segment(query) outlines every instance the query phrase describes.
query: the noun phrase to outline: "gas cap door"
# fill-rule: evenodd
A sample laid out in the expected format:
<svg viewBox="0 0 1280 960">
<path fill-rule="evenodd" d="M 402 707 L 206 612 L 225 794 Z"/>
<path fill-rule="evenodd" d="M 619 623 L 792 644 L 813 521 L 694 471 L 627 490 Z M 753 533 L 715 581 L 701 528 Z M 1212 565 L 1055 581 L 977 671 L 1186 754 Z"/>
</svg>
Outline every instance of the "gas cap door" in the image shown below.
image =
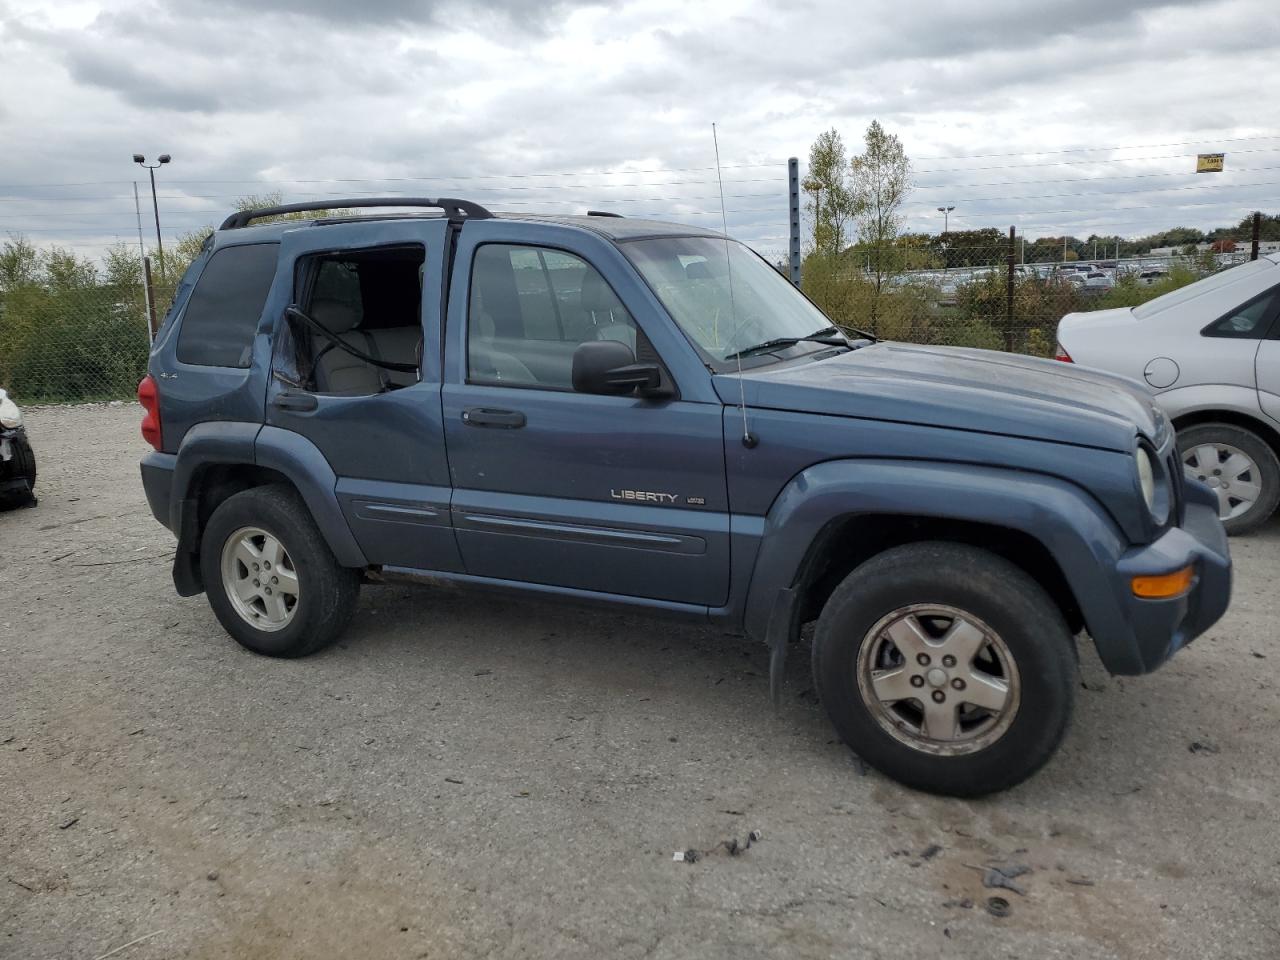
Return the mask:
<svg viewBox="0 0 1280 960">
<path fill-rule="evenodd" d="M 1148 362 L 1144 370 L 1144 376 L 1149 385 L 1156 389 L 1163 389 L 1173 385 L 1179 377 L 1180 369 L 1175 361 L 1166 357 L 1158 357 Z"/>
</svg>

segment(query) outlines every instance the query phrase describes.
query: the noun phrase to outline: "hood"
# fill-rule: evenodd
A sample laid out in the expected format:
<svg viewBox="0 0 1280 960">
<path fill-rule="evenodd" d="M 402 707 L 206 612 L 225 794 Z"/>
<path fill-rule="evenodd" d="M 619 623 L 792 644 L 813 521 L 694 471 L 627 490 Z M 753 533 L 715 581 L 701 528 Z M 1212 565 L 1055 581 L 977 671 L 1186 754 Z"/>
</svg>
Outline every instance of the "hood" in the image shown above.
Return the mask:
<svg viewBox="0 0 1280 960">
<path fill-rule="evenodd" d="M 1131 451 L 1135 432 L 1141 432 L 1162 447 L 1168 423 L 1141 386 L 1125 378 L 1056 361 L 990 351 L 880 342 L 824 360 L 778 364 L 743 372 L 742 380 L 748 406 L 917 424 L 1066 443 L 1120 451 Z M 738 404 L 738 375 L 728 374 L 715 377 L 717 393 L 725 404 Z"/>
</svg>

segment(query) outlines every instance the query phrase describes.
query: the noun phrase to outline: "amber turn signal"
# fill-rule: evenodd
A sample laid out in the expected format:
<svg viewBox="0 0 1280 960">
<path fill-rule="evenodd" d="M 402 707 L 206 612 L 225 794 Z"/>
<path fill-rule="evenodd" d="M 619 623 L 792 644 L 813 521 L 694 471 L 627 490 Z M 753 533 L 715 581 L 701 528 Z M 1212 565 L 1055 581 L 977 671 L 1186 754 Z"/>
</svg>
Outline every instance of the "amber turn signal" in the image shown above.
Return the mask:
<svg viewBox="0 0 1280 960">
<path fill-rule="evenodd" d="M 1194 577 L 1193 565 L 1189 565 L 1170 573 L 1158 575 L 1133 577 L 1131 583 L 1133 594 L 1138 597 L 1149 599 L 1168 599 L 1178 597 L 1184 594 L 1191 588 Z"/>
</svg>

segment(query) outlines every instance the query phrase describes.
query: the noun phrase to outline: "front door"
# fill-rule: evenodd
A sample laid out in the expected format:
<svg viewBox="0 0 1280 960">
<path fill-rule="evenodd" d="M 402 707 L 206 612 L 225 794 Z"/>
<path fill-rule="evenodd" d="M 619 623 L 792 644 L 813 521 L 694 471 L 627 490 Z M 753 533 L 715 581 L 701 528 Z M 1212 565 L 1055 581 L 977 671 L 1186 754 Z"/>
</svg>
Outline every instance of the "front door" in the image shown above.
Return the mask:
<svg viewBox="0 0 1280 960">
<path fill-rule="evenodd" d="M 728 599 L 729 527 L 720 403 L 579 394 L 571 386 L 572 355 L 579 343 L 596 339 L 620 340 L 644 357 L 654 350 L 644 328 L 648 303 L 631 311 L 616 291 L 632 291 L 639 281 L 616 249 L 603 242 L 574 247 L 578 231 L 515 221 L 469 222 L 461 234 L 449 306 L 443 417 L 453 487 L 452 517 L 466 572 L 483 577 L 692 605 L 720 606 Z"/>
<path fill-rule="evenodd" d="M 336 492 L 349 525 L 370 563 L 457 572 L 463 569 L 449 520 L 449 480 L 441 416 L 440 311 L 442 278 L 447 260 L 447 222 L 443 219 L 418 219 L 352 222 L 283 235 L 282 262 L 293 265 L 293 302 L 325 330 L 281 317 L 277 326 L 272 379 L 267 389 L 267 428 L 298 433 L 317 449 L 336 475 Z"/>
</svg>

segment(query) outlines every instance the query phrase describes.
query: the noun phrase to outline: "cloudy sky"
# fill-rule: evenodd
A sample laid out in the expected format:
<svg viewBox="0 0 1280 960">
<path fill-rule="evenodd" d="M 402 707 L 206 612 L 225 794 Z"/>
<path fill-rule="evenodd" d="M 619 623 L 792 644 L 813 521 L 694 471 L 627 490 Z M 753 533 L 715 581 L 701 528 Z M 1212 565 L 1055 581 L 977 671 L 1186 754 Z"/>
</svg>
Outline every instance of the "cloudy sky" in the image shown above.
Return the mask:
<svg viewBox="0 0 1280 960">
<path fill-rule="evenodd" d="M 115 238 L 137 240 L 131 155 L 171 153 L 174 162 L 160 171 L 161 218 L 167 236 L 214 222 L 243 194 L 279 191 L 289 200 L 390 193 L 464 196 L 498 209 L 576 212 L 599 207 L 711 225 L 719 223 L 711 124 L 717 122 L 730 231 L 766 252 L 786 249 L 786 158 L 805 155 L 818 132 L 835 126 L 854 149 L 873 117 L 901 137 L 913 162 L 915 187 L 905 206 L 910 229 L 941 230 L 940 205 L 954 205 L 952 228 L 1019 225 L 1031 235 L 1113 233 L 1132 236 L 1175 225 L 1211 226 L 1237 221 L 1254 207 L 1280 212 L 1280 4 L 1272 0 L 1160 3 L 1143 0 L 1080 0 L 1054 5 L 1013 0 L 897 0 L 893 2 L 771 2 L 440 0 L 198 0 L 83 2 L 0 0 L 0 230 L 93 254 Z M 1194 154 L 1225 151 L 1227 173 L 1195 176 Z"/>
</svg>

